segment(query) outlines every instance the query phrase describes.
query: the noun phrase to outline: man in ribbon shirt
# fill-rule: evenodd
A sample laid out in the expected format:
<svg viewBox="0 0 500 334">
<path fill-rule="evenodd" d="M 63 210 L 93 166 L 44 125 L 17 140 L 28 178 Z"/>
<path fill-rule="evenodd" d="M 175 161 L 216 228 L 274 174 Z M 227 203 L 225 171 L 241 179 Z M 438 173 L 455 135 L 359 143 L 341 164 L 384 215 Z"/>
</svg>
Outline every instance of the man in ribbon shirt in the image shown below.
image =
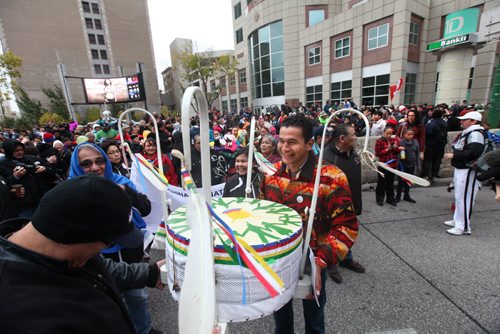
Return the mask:
<svg viewBox="0 0 500 334">
<path fill-rule="evenodd" d="M 354 210 L 348 183 L 346 176 L 339 168 L 333 165 L 326 165 L 321 168 L 320 187 L 311 237 L 310 246 L 314 253 L 316 265 L 316 279 L 314 293 L 318 296 L 319 308 L 313 297 L 303 300 L 303 304 L 305 323 L 307 333 L 324 333 L 324 307 L 326 303 L 325 283 L 327 276 L 326 268 L 340 262 L 348 253 L 358 235 L 358 223 Z M 277 171 L 273 176 L 266 175 L 261 185 L 261 198 L 286 205 L 295 210 L 301 215 L 305 231 L 308 218 L 306 208 L 310 208 L 311 204 L 317 167 L 317 159 L 312 150 L 313 142 L 312 123 L 301 115 L 297 115 L 288 118 L 282 122 L 280 130 L 278 148 L 282 161 L 275 164 Z M 287 304 L 274 314 L 276 327 L 274 333 L 294 333 L 292 299 Z"/>
</svg>

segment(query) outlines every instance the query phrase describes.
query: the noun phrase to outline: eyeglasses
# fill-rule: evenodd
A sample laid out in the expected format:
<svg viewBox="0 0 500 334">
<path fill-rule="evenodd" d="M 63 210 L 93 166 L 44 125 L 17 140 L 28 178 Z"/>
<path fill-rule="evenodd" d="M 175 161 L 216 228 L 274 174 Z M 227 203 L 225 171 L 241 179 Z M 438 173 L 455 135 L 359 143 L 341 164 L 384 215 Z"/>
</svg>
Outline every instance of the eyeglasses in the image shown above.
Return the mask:
<svg viewBox="0 0 500 334">
<path fill-rule="evenodd" d="M 103 158 L 98 158 L 93 161 L 91 160 L 86 160 L 82 161 L 79 163 L 81 168 L 86 169 L 90 168 L 95 164 L 99 166 L 105 165 L 106 164 L 106 160 Z"/>
</svg>

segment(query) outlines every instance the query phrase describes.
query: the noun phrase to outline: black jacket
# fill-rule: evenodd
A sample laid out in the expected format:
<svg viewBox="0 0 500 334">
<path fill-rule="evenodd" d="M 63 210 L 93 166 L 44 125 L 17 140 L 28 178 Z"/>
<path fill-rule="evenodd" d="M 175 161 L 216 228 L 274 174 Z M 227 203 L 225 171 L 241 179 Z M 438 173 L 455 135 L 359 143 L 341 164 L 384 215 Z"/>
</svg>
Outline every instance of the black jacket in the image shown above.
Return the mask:
<svg viewBox="0 0 500 334">
<path fill-rule="evenodd" d="M 20 146 L 24 147 L 23 143 L 13 140 L 5 140 L 3 146 L 6 158 L 0 161 L 0 175 L 5 178 L 7 185 L 18 184 L 22 184 L 26 190 L 26 194 L 18 203 L 18 209 L 21 211 L 30 208 L 36 207 L 42 196 L 55 185 L 56 178 L 55 169 L 48 165 L 45 161 L 40 161 L 36 156 L 25 155 L 20 159 L 13 159 L 13 153 L 16 147 Z M 28 171 L 23 177 L 18 180 L 13 176 L 13 169 L 19 165 L 24 166 Z M 46 172 L 36 174 L 34 166 L 37 163 L 44 166 L 48 169 Z"/>
<path fill-rule="evenodd" d="M 128 265 L 124 263 L 115 263 L 95 255 L 81 268 L 69 269 L 67 262 L 54 259 L 21 247 L 8 241 L 5 237 L 21 228 L 28 221 L 23 218 L 8 222 L 0 223 L 0 286 L 0 332 L 7 333 L 135 333 L 134 328 L 120 293 L 119 287 L 123 290 L 155 285 L 158 272 L 156 264 L 150 266 L 143 264 Z"/>
<path fill-rule="evenodd" d="M 328 162 L 337 166 L 346 174 L 356 215 L 361 215 L 362 211 L 361 175 L 361 160 L 357 153 L 353 149 L 349 152 L 340 152 L 338 148 L 332 143 L 329 143 L 325 148 L 323 159 Z"/>
<path fill-rule="evenodd" d="M 247 175 L 241 176 L 239 174 L 235 174 L 228 179 L 225 184 L 223 193 L 223 197 L 241 197 L 245 199 L 246 195 L 245 191 L 247 179 Z M 259 173 L 254 173 L 253 178 L 251 184 L 251 192 L 249 198 L 259 198 L 259 190 L 261 179 Z"/>
<path fill-rule="evenodd" d="M 464 169 L 468 168 L 469 164 L 473 162 L 480 157 L 484 150 L 485 145 L 477 142 L 471 142 L 470 137 L 473 133 L 479 134 L 486 138 L 487 138 L 483 128 L 479 128 L 460 135 L 455 141 L 452 146 L 454 155 L 451 161 L 452 166 L 459 169 Z"/>
</svg>

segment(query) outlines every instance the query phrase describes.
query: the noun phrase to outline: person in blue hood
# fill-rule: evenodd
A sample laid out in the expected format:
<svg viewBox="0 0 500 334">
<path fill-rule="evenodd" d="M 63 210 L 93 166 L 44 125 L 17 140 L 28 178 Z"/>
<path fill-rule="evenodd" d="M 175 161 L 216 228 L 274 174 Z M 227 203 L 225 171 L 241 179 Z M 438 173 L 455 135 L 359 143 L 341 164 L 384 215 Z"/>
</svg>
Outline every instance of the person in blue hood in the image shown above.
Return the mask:
<svg viewBox="0 0 500 334">
<path fill-rule="evenodd" d="M 121 175 L 113 173 L 112 165 L 104 151 L 96 144 L 86 142 L 78 145 L 72 154 L 69 175 L 69 179 L 75 178 L 82 175 L 89 174 L 94 174 L 102 176 L 112 181 L 123 189 L 130 199 L 132 204 L 132 221 L 138 229 L 142 229 L 147 226 L 141 216 L 147 216 L 151 210 L 151 204 L 147 196 L 138 192 L 133 182 Z M 145 288 L 129 290 L 123 293 L 124 298 L 135 327 L 138 333 L 149 333 L 152 328 L 151 316 L 147 304 L 147 290 Z M 105 257 L 110 258 L 118 262 L 136 263 L 142 261 L 144 253 L 144 249 L 143 245 L 133 249 L 125 248 L 118 244 L 116 244 L 102 252 Z M 111 197 L 109 200 L 114 201 Z"/>
</svg>

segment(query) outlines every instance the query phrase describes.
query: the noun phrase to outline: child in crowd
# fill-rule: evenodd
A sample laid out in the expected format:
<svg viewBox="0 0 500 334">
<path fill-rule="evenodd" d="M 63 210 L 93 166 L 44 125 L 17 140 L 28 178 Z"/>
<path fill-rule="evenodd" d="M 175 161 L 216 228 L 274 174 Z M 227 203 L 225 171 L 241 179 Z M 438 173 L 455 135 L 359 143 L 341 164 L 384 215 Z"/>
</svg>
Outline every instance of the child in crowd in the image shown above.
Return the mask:
<svg viewBox="0 0 500 334">
<path fill-rule="evenodd" d="M 410 174 L 414 174 L 416 168 L 419 164 L 419 158 L 420 148 L 418 142 L 414 137 L 414 132 L 412 128 L 408 128 L 403 131 L 403 139 L 401 142 L 401 146 L 405 148 L 400 153 L 400 165 L 403 171 Z M 408 183 L 403 178 L 399 177 L 398 184 L 397 192 L 395 200 L 398 203 L 401 199 L 401 195 L 404 191 L 403 200 L 407 201 L 411 203 L 416 203 L 416 201 L 410 197 L 410 188 Z"/>
<path fill-rule="evenodd" d="M 382 136 L 375 142 L 375 154 L 379 159 L 380 162 L 385 163 L 390 167 L 397 168 L 399 152 L 405 148 L 399 144 L 399 139 L 394 136 L 395 131 L 394 127 L 387 125 L 384 130 Z M 379 206 L 384 205 L 384 196 L 386 198 L 387 203 L 393 206 L 398 206 L 395 200 L 394 187 L 394 181 L 395 175 L 391 172 L 390 172 L 380 167 L 378 169 L 383 175 L 378 174 L 378 177 L 376 189 L 376 201 Z"/>
<path fill-rule="evenodd" d="M 248 175 L 248 159 L 249 151 L 248 147 L 241 147 L 237 150 L 236 155 L 235 164 L 236 174 L 232 176 L 226 181 L 225 186 L 223 192 L 223 197 L 246 197 L 246 191 L 245 193 L 247 179 Z M 258 198 L 259 187 L 261 180 L 260 174 L 252 171 L 251 191 L 248 197 L 251 198 Z"/>
</svg>

